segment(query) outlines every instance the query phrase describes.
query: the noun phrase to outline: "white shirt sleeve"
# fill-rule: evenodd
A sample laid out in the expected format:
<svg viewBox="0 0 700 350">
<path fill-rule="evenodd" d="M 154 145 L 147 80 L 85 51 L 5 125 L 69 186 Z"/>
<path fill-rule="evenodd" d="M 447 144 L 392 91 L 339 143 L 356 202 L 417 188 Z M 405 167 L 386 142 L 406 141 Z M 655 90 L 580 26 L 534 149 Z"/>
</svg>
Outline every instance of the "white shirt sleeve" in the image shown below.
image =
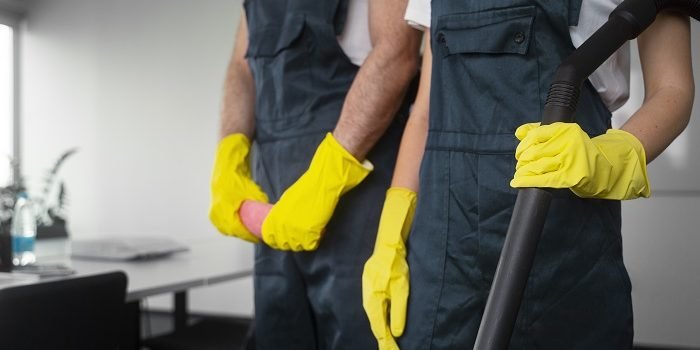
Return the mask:
<svg viewBox="0 0 700 350">
<path fill-rule="evenodd" d="M 597 69 L 589 78 L 595 88 L 610 111 L 614 111 L 623 105 L 627 100 L 629 96 L 630 72 L 630 46 L 628 41 Z M 572 42 L 577 48 L 586 40 L 601 26 L 606 22 L 611 13 L 623 0 L 583 0 L 581 6 L 578 25 L 569 29 Z"/>
<path fill-rule="evenodd" d="M 431 14 L 431 0 L 409 0 L 407 6 L 404 18 L 408 23 L 410 25 L 420 30 L 424 30 L 430 28 Z"/>
</svg>

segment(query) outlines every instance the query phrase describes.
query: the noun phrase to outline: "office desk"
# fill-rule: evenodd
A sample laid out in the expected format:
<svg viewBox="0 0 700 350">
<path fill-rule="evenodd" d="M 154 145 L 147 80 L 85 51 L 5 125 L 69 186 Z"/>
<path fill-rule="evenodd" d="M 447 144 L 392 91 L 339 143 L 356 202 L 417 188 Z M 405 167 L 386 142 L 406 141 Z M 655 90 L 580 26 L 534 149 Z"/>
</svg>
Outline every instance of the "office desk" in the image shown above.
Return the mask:
<svg viewBox="0 0 700 350">
<path fill-rule="evenodd" d="M 138 339 L 140 335 L 140 301 L 146 297 L 169 293 L 174 293 L 175 328 L 181 328 L 187 323 L 187 291 L 192 288 L 205 286 L 251 276 L 253 263 L 253 249 L 251 244 L 237 239 L 213 234 L 208 236 L 196 237 L 176 238 L 176 240 L 188 246 L 190 250 L 165 257 L 150 260 L 122 262 L 75 259 L 70 257 L 70 241 L 63 239 L 53 239 L 37 241 L 36 251 L 38 263 L 64 263 L 75 269 L 77 273 L 69 277 L 88 275 L 118 270 L 124 271 L 128 277 L 126 302 L 130 327 L 129 341 L 122 346 L 128 349 L 138 349 Z"/>
<path fill-rule="evenodd" d="M 38 263 L 65 263 L 77 271 L 76 276 L 94 274 L 117 270 L 124 271 L 128 277 L 127 302 L 137 301 L 147 297 L 167 293 L 181 292 L 193 288 L 234 280 L 252 275 L 253 257 L 253 250 L 250 244 L 236 239 L 214 235 L 209 237 L 177 239 L 191 250 L 160 258 L 138 261 L 107 261 L 76 259 L 70 257 L 69 241 L 63 239 L 38 241 L 36 249 Z"/>
</svg>

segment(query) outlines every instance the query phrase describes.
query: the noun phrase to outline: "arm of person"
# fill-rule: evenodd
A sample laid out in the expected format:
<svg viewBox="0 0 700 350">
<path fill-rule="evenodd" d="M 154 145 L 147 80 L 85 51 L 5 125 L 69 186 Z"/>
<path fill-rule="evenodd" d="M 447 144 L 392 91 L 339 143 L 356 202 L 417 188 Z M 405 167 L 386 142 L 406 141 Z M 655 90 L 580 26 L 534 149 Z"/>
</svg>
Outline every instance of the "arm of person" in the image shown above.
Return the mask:
<svg viewBox="0 0 700 350">
<path fill-rule="evenodd" d="M 360 68 L 346 97 L 339 120 L 333 133 L 329 133 L 319 146 L 306 172 L 282 194 L 279 201 L 273 206 L 262 225 L 262 237 L 266 244 L 275 249 L 299 251 L 306 250 L 315 250 L 341 196 L 362 182 L 372 169 L 372 165 L 364 158 L 387 129 L 400 105 L 410 81 L 416 73 L 421 32 L 410 27 L 401 16 L 406 7 L 406 0 L 369 1 L 369 29 L 373 48 Z"/>
<path fill-rule="evenodd" d="M 419 171 L 428 134 L 430 90 L 432 62 L 432 55 L 430 43 L 430 34 L 426 31 L 424 40 L 425 44 L 419 86 L 415 101 L 412 107 L 408 121 L 403 134 L 391 186 L 396 187 L 405 188 L 418 193 L 419 185 Z"/>
<path fill-rule="evenodd" d="M 419 188 L 419 172 L 428 133 L 429 105 L 432 59 L 429 33 L 426 33 L 426 46 L 424 53 L 419 88 L 402 139 L 391 187 L 387 192 L 381 217 L 373 254 L 366 262 L 363 273 L 363 305 L 380 350 L 393 350 L 398 349 L 395 339 L 403 334 L 406 320 L 407 303 L 409 292 L 409 272 L 407 263 L 405 242 L 409 233 L 416 205 L 417 195 Z"/>
<path fill-rule="evenodd" d="M 245 57 L 248 44 L 248 32 L 244 14 L 239 25 L 233 52 L 227 71 L 224 86 L 219 135 L 220 140 L 217 148 L 211 182 L 211 203 L 209 213 L 210 222 L 223 234 L 237 237 L 250 242 L 258 242 L 259 238 L 244 225 L 239 214 L 244 201 L 268 202 L 267 196 L 252 179 L 249 164 L 249 155 L 251 144 L 251 139 L 254 133 L 254 102 L 255 96 L 253 79 Z"/>
<path fill-rule="evenodd" d="M 248 139 L 252 139 L 254 131 L 255 121 L 254 115 L 255 97 L 255 90 L 253 78 L 245 56 L 248 45 L 248 35 L 247 20 L 243 11 L 236 35 L 233 52 L 227 68 L 223 92 L 223 99 L 221 108 L 219 136 L 222 139 L 229 135 L 239 133 L 244 134 Z"/>
<path fill-rule="evenodd" d="M 638 138 L 645 149 L 647 164 L 656 158 L 685 128 L 689 122 L 694 96 L 694 84 L 692 66 L 690 39 L 690 25 L 688 17 L 669 12 L 662 12 L 657 16 L 657 20 L 643 33 L 637 38 L 644 81 L 645 93 L 644 102 L 638 111 L 620 128 Z"/>
<path fill-rule="evenodd" d="M 348 93 L 337 125 L 333 133 L 338 143 L 359 160 L 363 160 L 366 155 L 387 129 L 400 105 L 410 81 L 415 75 L 419 62 L 418 54 L 420 44 L 421 32 L 409 26 L 399 14 L 405 12 L 406 0 L 369 1 L 369 21 L 372 50 L 360 68 Z"/>
<path fill-rule="evenodd" d="M 610 129 L 605 134 L 591 138 L 575 123 L 555 123 L 550 125 L 526 124 L 516 130 L 516 135 L 521 141 L 516 151 L 517 164 L 514 178 L 511 182 L 512 187 L 534 187 L 569 188 L 578 196 L 587 198 L 630 199 L 650 196 L 651 192 L 646 165 L 660 154 L 687 126 L 693 102 L 694 92 L 690 47 L 690 28 L 687 16 L 666 12 L 658 15 L 657 19 L 638 39 L 640 56 L 644 78 L 645 96 L 642 106 L 623 126 L 620 130 Z"/>
</svg>

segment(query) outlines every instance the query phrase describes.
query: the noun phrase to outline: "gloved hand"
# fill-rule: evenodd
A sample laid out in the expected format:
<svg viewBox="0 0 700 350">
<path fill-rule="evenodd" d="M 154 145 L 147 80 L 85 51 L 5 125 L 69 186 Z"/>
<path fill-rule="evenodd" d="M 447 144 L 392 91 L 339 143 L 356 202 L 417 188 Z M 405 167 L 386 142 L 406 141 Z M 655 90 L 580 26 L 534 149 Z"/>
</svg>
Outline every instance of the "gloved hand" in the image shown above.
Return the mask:
<svg viewBox="0 0 700 350">
<path fill-rule="evenodd" d="M 247 199 L 263 202 L 268 202 L 267 196 L 251 178 L 248 157 L 250 142 L 244 134 L 232 134 L 221 140 L 217 150 L 211 184 L 211 193 L 212 197 L 209 215 L 210 220 L 221 233 L 234 236 L 252 242 L 260 241 L 242 224 L 239 215 L 239 210 L 243 201 Z"/>
<path fill-rule="evenodd" d="M 650 196 L 650 188 L 646 168 L 646 160 L 644 148 L 638 139 L 630 133 L 620 130 L 610 129 L 604 134 L 591 139 L 576 123 L 557 123 L 541 126 L 537 122 L 520 126 L 516 131 L 516 137 L 521 141 L 516 150 L 516 157 L 518 161 L 514 178 L 511 182 L 512 187 L 570 188 L 578 197 L 613 199 L 619 200 Z"/>
<path fill-rule="evenodd" d="M 278 202 L 274 205 L 262 226 L 263 241 L 271 247 L 280 250 L 306 251 L 315 250 L 318 246 L 322 233 L 330 219 L 341 196 L 361 182 L 373 168 L 372 164 L 368 161 L 361 163 L 328 133 L 317 149 L 308 169 L 297 181 L 284 192 Z"/>
<path fill-rule="evenodd" d="M 409 233 L 412 222 L 416 204 L 416 193 L 410 190 L 402 188 L 390 188 L 387 193 L 380 221 L 374 252 L 365 265 L 362 278 L 363 300 L 363 306 L 369 319 L 372 331 L 378 342 L 380 350 L 399 350 L 394 337 L 402 336 L 405 325 L 407 304 L 409 292 L 409 271 L 406 259 L 406 251 L 405 242 Z"/>
</svg>

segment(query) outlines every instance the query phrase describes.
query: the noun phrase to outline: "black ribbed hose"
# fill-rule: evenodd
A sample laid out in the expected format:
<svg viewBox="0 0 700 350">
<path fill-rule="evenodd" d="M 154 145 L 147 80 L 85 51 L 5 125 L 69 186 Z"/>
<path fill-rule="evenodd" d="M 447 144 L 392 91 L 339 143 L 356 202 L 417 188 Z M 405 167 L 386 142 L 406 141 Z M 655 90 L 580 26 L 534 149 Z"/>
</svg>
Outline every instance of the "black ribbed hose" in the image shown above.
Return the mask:
<svg viewBox="0 0 700 350">
<path fill-rule="evenodd" d="M 547 189 L 531 188 L 519 189 L 514 209 L 475 344 L 473 350 L 504 350 L 508 347 L 532 264 L 551 201 L 551 196 Z M 564 61 L 557 70 L 550 88 L 543 113 L 542 124 L 549 124 L 560 121 L 572 122 L 582 83 L 608 58 L 627 41 L 635 38 L 645 30 L 655 19 L 658 12 L 665 10 L 679 11 L 700 21 L 700 0 L 625 0 L 611 14 L 608 21 Z"/>
</svg>

